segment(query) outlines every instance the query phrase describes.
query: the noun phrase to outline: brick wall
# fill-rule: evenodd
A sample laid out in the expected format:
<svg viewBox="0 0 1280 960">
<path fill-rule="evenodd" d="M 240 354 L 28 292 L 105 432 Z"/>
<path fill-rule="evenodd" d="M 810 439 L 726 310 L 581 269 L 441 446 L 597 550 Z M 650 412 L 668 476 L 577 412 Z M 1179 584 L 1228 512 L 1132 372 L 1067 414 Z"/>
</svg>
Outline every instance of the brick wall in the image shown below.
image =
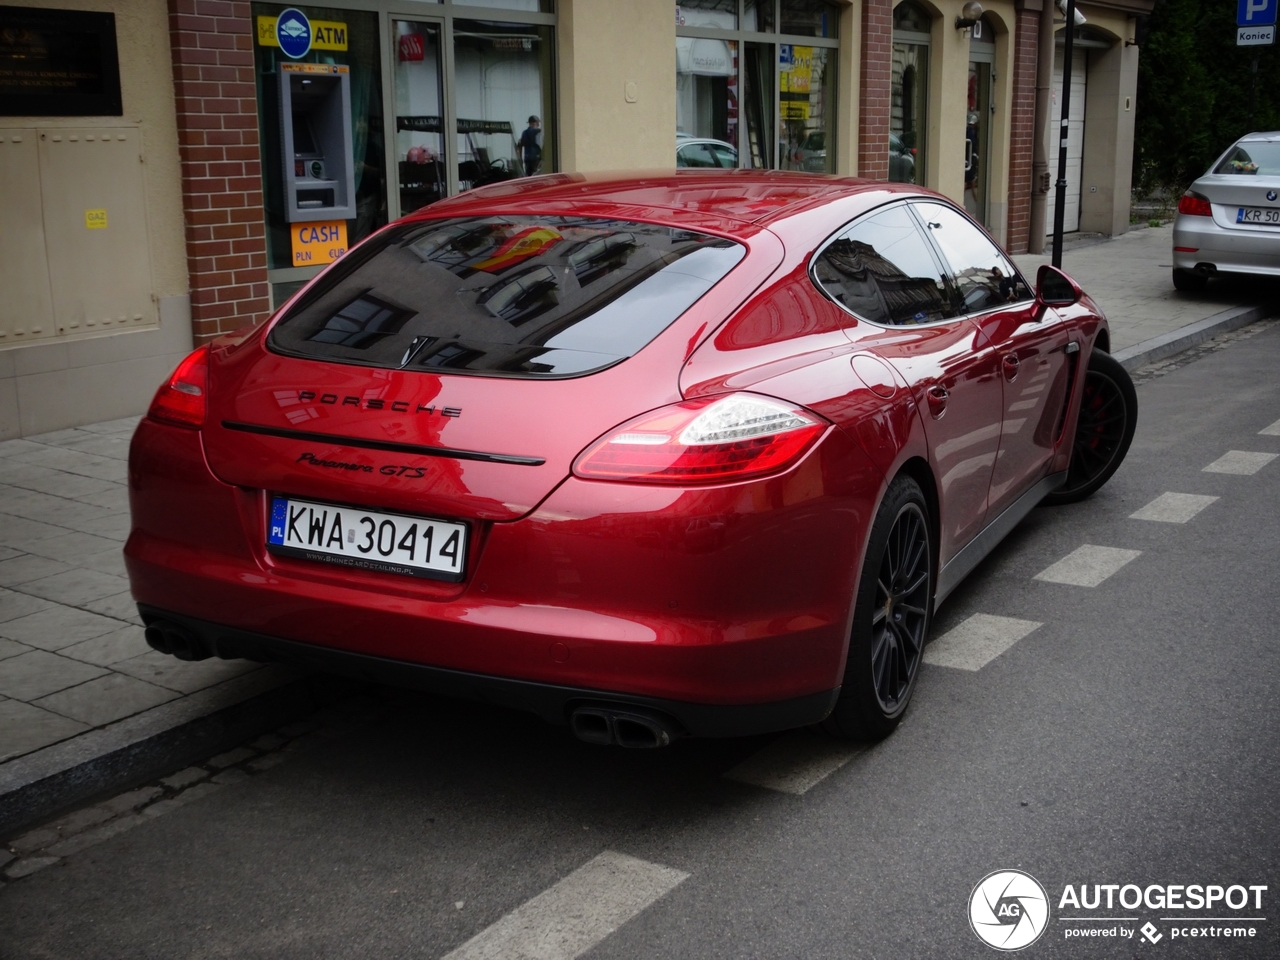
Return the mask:
<svg viewBox="0 0 1280 960">
<path fill-rule="evenodd" d="M 249 3 L 224 0 L 169 0 L 169 16 L 182 173 L 184 210 L 193 328 L 197 344 L 263 318 L 269 310 L 262 186 L 254 76 L 253 29 Z"/>
<path fill-rule="evenodd" d="M 1034 146 L 1035 94 L 1037 64 L 1039 11 L 1018 9 L 1014 34 L 1013 100 L 1011 110 L 1011 129 L 1007 240 L 1008 252 L 1015 254 L 1026 253 L 1028 248 Z"/>
<path fill-rule="evenodd" d="M 889 173 L 888 139 L 891 103 L 892 17 L 893 0 L 863 0 L 858 163 L 858 176 L 874 180 L 887 180 Z"/>
</svg>

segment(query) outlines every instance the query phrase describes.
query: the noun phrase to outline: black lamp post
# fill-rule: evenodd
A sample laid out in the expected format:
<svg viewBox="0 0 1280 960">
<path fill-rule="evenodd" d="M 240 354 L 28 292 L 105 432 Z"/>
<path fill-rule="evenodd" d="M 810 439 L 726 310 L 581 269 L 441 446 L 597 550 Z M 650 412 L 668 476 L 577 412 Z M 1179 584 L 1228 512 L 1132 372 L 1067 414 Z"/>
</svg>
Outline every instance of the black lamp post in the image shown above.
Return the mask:
<svg viewBox="0 0 1280 960">
<path fill-rule="evenodd" d="M 1066 20 L 1062 86 L 1062 101 L 1058 163 L 1058 174 L 1056 183 L 1052 254 L 1052 265 L 1061 269 L 1064 220 L 1067 184 L 1066 178 L 1069 131 L 1069 114 L 1074 31 L 1075 27 L 1075 0 L 1066 0 L 1065 16 Z"/>
</svg>

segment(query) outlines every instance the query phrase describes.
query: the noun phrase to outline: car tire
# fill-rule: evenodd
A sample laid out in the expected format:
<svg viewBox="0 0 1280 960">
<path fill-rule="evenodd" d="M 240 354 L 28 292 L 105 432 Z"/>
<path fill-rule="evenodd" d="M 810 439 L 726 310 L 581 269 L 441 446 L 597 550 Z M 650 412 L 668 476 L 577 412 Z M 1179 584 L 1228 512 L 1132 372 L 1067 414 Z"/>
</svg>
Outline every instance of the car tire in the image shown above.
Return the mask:
<svg viewBox="0 0 1280 960">
<path fill-rule="evenodd" d="M 893 732 L 903 717 L 916 684 L 932 614 L 935 553 L 928 505 L 917 482 L 902 474 L 893 481 L 885 495 L 873 523 L 857 592 L 842 692 L 833 711 L 822 725 L 828 733 L 847 739 L 879 741 Z"/>
<path fill-rule="evenodd" d="M 1208 281 L 1207 277 L 1192 271 L 1174 268 L 1172 272 L 1172 278 L 1175 289 L 1181 292 L 1194 293 L 1202 292 L 1206 289 Z"/>
<path fill-rule="evenodd" d="M 1104 485 L 1123 462 L 1133 438 L 1137 421 L 1137 396 L 1132 380 L 1123 366 L 1107 353 L 1094 349 L 1086 370 L 1084 387 L 1066 482 L 1042 500 L 1043 505 L 1062 505 L 1084 500 Z"/>
</svg>

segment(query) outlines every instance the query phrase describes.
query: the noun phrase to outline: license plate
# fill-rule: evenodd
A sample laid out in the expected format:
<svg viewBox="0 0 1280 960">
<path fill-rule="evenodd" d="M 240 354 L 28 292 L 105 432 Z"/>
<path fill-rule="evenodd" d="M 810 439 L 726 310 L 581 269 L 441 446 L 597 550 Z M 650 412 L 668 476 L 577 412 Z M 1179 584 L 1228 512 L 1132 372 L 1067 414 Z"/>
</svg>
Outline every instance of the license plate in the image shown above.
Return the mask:
<svg viewBox="0 0 1280 960">
<path fill-rule="evenodd" d="M 1280 226 L 1280 208 L 1239 207 L 1236 223 Z"/>
<path fill-rule="evenodd" d="M 267 548 L 272 552 L 361 569 L 376 570 L 428 578 L 455 581 L 463 580 L 468 530 L 466 524 L 275 496 L 272 501 L 267 533 Z"/>
</svg>

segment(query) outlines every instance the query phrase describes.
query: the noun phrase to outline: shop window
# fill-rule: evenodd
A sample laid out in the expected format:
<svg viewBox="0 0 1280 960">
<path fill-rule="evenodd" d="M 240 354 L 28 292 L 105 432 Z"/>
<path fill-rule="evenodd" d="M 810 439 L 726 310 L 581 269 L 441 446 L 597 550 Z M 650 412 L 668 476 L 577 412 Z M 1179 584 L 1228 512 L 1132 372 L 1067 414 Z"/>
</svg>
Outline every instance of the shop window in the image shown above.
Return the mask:
<svg viewBox="0 0 1280 960">
<path fill-rule="evenodd" d="M 780 124 L 779 129 L 779 169 L 824 173 L 834 173 L 833 152 L 828 150 L 828 139 L 833 126 L 830 107 L 834 103 L 835 87 L 835 50 L 828 48 L 784 44 L 779 47 Z"/>
<path fill-rule="evenodd" d="M 928 84 L 931 19 L 927 11 L 908 0 L 895 7 L 891 72 L 890 128 L 889 145 L 889 177 L 891 181 L 924 184 L 925 176 Z"/>
<path fill-rule="evenodd" d="M 707 38 L 677 37 L 677 136 L 717 139 L 736 146 L 738 121 L 738 92 L 736 80 L 738 70 L 737 43 L 733 41 Z"/>
<path fill-rule="evenodd" d="M 551 79 L 554 68 L 550 26 L 459 20 L 454 22 L 454 59 L 458 184 L 462 190 L 555 169 Z"/>
<path fill-rule="evenodd" d="M 444 197 L 448 192 L 448 173 L 445 165 L 441 52 L 441 24 L 395 20 L 395 67 L 396 169 L 398 173 L 400 212 L 405 214 Z"/>
<path fill-rule="evenodd" d="M 738 27 L 738 0 L 683 0 L 676 6 L 677 14 L 677 26 L 706 27 L 732 30 Z M 771 5 L 771 0 L 764 0 Z"/>
<path fill-rule="evenodd" d="M 733 165 L 745 168 L 835 172 L 834 139 L 838 6 L 824 0 L 697 0 L 676 4 L 677 39 L 677 166 L 723 166 L 727 153 L 720 147 L 713 160 L 706 150 L 686 143 L 691 138 L 722 140 L 732 149 Z"/>
<path fill-rule="evenodd" d="M 837 37 L 838 7 L 823 0 L 781 0 L 781 33 L 792 35 L 828 38 Z"/>
</svg>

